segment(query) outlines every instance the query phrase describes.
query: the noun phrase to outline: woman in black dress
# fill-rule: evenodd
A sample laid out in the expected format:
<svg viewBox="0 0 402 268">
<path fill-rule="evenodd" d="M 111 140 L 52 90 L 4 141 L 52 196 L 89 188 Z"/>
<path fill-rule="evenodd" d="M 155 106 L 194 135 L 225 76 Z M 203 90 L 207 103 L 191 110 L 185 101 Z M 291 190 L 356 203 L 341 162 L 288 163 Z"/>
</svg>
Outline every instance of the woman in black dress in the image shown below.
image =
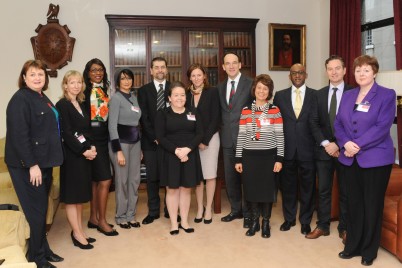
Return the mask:
<svg viewBox="0 0 402 268">
<path fill-rule="evenodd" d="M 92 162 L 92 199 L 90 205 L 90 218 L 88 222 L 88 228 L 95 228 L 100 232 L 108 236 L 114 236 L 119 235 L 117 231 L 111 228 L 114 227 L 106 222 L 106 210 L 109 191 L 111 183 L 111 166 L 109 156 L 108 143 L 109 137 L 107 120 L 109 111 L 108 109 L 109 95 L 108 97 L 109 83 L 105 66 L 101 60 L 94 58 L 87 63 L 83 75 L 86 88 L 84 92 L 85 98 L 84 107 L 86 111 L 90 116 L 91 120 L 91 127 L 92 139 L 97 151 L 97 156 Z"/>
<path fill-rule="evenodd" d="M 90 249 L 94 247 L 88 241 L 94 242 L 94 238 L 88 238 L 83 229 L 82 224 L 82 214 L 83 208 L 82 204 L 91 200 L 91 162 L 96 156 L 96 148 L 91 146 L 90 133 L 90 119 L 83 106 L 84 94 L 84 83 L 82 75 L 77 71 L 72 70 L 67 72 L 64 77 L 62 83 L 63 97 L 58 101 L 56 105 L 61 115 L 61 125 L 65 156 L 65 159 L 60 170 L 60 188 L 61 202 L 65 203 L 67 218 L 72 229 L 71 235 L 74 245 L 84 249 Z"/>
<path fill-rule="evenodd" d="M 171 222 L 171 235 L 177 235 L 180 228 L 189 233 L 194 232 L 194 229 L 189 227 L 188 220 L 188 214 L 190 206 L 191 196 L 191 188 L 197 186 L 202 179 L 202 173 L 198 148 L 203 136 L 202 122 L 195 109 L 185 107 L 186 97 L 185 86 L 180 82 L 173 82 L 168 93 L 170 103 L 170 107 L 163 110 L 158 111 L 155 126 L 157 142 L 161 145 L 158 149 L 158 156 L 161 164 L 160 169 L 160 185 L 166 186 L 167 191 L 166 198 L 166 202 Z M 180 210 L 181 220 L 181 225 L 177 221 L 178 210 Z"/>
</svg>

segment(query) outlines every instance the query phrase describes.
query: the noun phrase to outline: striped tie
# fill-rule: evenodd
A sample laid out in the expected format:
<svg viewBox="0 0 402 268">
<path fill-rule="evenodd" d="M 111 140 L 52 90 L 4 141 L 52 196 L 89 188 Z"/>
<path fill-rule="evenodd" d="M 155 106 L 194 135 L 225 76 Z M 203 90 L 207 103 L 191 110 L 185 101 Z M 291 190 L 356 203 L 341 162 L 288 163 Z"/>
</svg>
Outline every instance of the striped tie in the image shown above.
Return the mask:
<svg viewBox="0 0 402 268">
<path fill-rule="evenodd" d="M 159 88 L 160 88 L 157 94 L 157 110 L 163 109 L 165 107 L 164 94 L 163 84 L 159 84 Z"/>
<path fill-rule="evenodd" d="M 232 109 L 232 105 L 233 107 L 232 103 L 233 97 L 235 93 L 235 81 L 231 81 L 231 89 L 229 97 L 229 109 Z"/>
</svg>

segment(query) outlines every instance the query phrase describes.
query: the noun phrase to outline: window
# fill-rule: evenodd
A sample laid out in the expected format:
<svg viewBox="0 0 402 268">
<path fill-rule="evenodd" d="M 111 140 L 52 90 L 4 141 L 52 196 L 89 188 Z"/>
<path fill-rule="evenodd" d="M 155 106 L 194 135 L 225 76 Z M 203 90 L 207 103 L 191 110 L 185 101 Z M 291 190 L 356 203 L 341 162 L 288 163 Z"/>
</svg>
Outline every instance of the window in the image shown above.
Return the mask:
<svg viewBox="0 0 402 268">
<path fill-rule="evenodd" d="M 379 62 L 381 71 L 390 70 L 396 70 L 396 64 L 394 24 L 393 5 L 393 0 L 362 0 L 362 25 L 361 29 L 362 33 L 362 54 L 366 54 L 376 56 Z"/>
</svg>

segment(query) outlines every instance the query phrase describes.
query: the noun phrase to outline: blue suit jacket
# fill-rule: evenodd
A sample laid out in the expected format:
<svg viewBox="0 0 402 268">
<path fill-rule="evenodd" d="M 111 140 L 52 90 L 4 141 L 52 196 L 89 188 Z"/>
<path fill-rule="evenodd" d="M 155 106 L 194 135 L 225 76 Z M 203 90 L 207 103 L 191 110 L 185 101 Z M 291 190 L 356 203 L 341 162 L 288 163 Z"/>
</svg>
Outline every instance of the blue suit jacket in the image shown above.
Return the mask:
<svg viewBox="0 0 402 268">
<path fill-rule="evenodd" d="M 357 111 L 354 107 L 360 88 L 358 87 L 344 93 L 340 105 L 334 125 L 335 133 L 336 138 L 341 149 L 339 160 L 342 164 L 351 166 L 355 158 L 346 157 L 344 154 L 345 149 L 344 146 L 346 142 L 351 141 L 355 142 L 361 149 L 356 156 L 357 161 L 360 167 L 366 168 L 375 167 L 393 164 L 395 159 L 392 139 L 390 135 L 390 129 L 395 117 L 396 107 L 396 95 L 394 90 L 386 88 L 375 83 L 361 103 L 371 104 L 368 112 Z"/>
</svg>

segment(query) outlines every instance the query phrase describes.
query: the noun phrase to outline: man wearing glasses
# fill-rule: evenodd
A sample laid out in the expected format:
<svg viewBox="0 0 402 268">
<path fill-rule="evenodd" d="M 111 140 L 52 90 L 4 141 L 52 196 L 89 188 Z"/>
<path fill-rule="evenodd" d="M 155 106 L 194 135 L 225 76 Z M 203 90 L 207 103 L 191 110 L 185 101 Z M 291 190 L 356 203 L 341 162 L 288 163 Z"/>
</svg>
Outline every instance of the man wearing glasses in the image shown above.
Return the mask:
<svg viewBox="0 0 402 268">
<path fill-rule="evenodd" d="M 310 224 L 314 208 L 314 202 L 315 179 L 316 173 L 314 161 L 314 139 L 310 128 L 309 121 L 313 102 L 315 94 L 315 90 L 310 88 L 305 85 L 305 81 L 308 75 L 303 65 L 298 63 L 291 66 L 289 77 L 292 83 L 291 87 L 277 92 L 274 101 L 274 105 L 278 106 L 282 114 L 285 143 L 285 152 L 280 186 L 282 193 L 282 205 L 285 222 L 280 226 L 280 231 L 287 231 L 296 224 L 296 218 L 298 202 L 298 195 L 300 200 L 300 205 L 299 220 L 301 224 L 301 233 L 305 235 L 311 232 Z"/>
</svg>

